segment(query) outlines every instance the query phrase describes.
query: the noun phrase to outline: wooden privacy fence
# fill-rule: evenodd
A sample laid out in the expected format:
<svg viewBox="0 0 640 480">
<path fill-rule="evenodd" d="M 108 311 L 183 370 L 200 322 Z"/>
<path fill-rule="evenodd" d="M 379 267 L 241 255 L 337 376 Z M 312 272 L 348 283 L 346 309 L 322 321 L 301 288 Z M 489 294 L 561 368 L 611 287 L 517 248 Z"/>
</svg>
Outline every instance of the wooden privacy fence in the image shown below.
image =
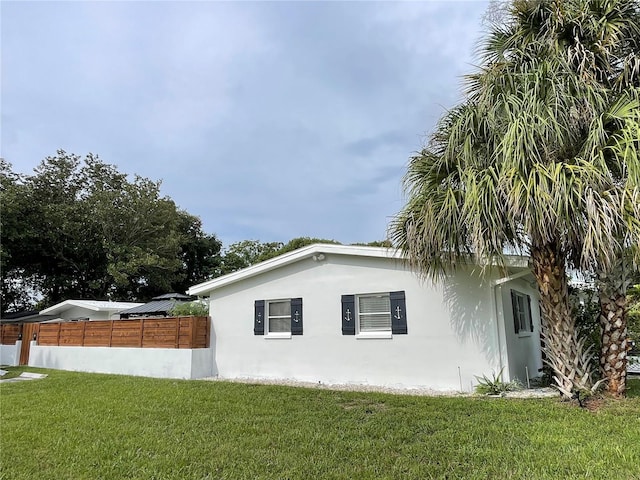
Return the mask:
<svg viewBox="0 0 640 480">
<path fill-rule="evenodd" d="M 38 325 L 37 337 L 38 345 L 49 346 L 120 347 L 149 348 L 205 348 L 209 347 L 210 331 L 209 317 L 191 317 L 150 318 L 131 320 L 86 321 L 50 323 L 42 323 Z"/>
<path fill-rule="evenodd" d="M 18 340 L 19 336 L 22 332 L 22 325 L 16 324 L 5 324 L 0 326 L 0 344 L 5 345 L 15 345 L 16 341 Z"/>
</svg>

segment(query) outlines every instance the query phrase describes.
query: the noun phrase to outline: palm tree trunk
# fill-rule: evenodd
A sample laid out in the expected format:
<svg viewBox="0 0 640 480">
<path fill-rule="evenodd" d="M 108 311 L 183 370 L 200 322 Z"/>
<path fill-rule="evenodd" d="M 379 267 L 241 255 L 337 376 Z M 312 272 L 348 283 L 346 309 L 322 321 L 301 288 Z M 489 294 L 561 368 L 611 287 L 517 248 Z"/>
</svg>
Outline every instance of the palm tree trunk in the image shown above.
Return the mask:
<svg viewBox="0 0 640 480">
<path fill-rule="evenodd" d="M 628 347 L 626 314 L 628 305 L 626 294 L 629 281 L 625 278 L 624 258 L 618 258 L 607 273 L 599 272 L 598 277 L 598 290 L 600 306 L 601 347 L 600 358 L 600 365 L 603 377 L 606 381 L 606 392 L 617 397 L 624 396 L 626 390 L 627 354 Z"/>
<path fill-rule="evenodd" d="M 568 285 L 564 257 L 555 244 L 546 244 L 539 246 L 533 247 L 531 252 L 533 267 L 533 272 L 538 284 L 542 314 L 542 329 L 543 349 L 546 355 L 546 363 L 553 369 L 555 386 L 565 398 L 570 398 L 576 390 L 590 389 L 592 385 L 592 370 L 588 353 L 584 348 L 584 340 L 579 339 L 575 327 L 575 320 L 571 314 L 568 297 Z"/>
</svg>

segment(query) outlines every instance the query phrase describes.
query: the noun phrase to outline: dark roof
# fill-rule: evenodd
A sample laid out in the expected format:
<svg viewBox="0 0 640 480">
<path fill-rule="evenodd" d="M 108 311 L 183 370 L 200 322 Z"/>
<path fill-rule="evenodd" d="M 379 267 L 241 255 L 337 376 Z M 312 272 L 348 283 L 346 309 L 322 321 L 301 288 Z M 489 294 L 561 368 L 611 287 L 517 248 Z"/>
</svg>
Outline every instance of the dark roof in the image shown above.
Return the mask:
<svg viewBox="0 0 640 480">
<path fill-rule="evenodd" d="M 168 315 L 176 303 L 186 303 L 184 302 L 170 299 L 168 300 L 154 300 L 146 304 L 126 310 L 120 312 L 120 318 L 128 318 L 131 316 L 151 316 L 155 315 L 164 316 Z"/>
<path fill-rule="evenodd" d="M 21 317 L 26 317 L 39 314 L 39 310 L 30 310 L 32 311 L 28 311 L 12 312 L 3 314 L 2 317 L 3 320 L 16 319 L 23 318 Z"/>
<path fill-rule="evenodd" d="M 170 299 L 181 300 L 192 300 L 195 298 L 188 295 L 177 293 L 167 293 L 169 294 L 165 294 L 155 297 L 153 297 L 152 300 L 166 300 Z"/>
<path fill-rule="evenodd" d="M 6 313 L 2 315 L 0 322 L 5 323 L 32 323 L 45 321 L 57 318 L 55 315 L 40 315 L 38 310 L 28 311 Z"/>
<path fill-rule="evenodd" d="M 192 301 L 196 298 L 194 297 L 178 293 L 168 293 L 155 297 L 148 303 L 119 312 L 121 318 L 128 318 L 131 316 L 167 316 L 174 306 L 178 303 L 183 303 Z"/>
</svg>

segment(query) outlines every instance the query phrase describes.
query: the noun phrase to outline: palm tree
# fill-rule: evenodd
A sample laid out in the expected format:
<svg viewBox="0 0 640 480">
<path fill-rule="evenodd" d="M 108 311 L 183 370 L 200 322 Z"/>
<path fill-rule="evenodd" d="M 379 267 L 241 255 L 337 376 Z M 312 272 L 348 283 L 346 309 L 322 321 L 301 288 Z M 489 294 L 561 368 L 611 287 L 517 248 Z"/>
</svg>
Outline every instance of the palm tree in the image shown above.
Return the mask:
<svg viewBox="0 0 640 480">
<path fill-rule="evenodd" d="M 599 321 L 601 330 L 600 355 L 600 364 L 602 375 L 606 382 L 606 391 L 613 396 L 623 396 L 626 389 L 627 352 L 631 346 L 628 342 L 627 319 L 628 301 L 627 290 L 631 282 L 630 271 L 634 263 L 634 258 L 638 258 L 639 243 L 628 237 L 628 232 L 637 229 L 639 200 L 638 193 L 640 163 L 638 159 L 638 143 L 640 139 L 640 97 L 637 90 L 630 89 L 630 94 L 636 98 L 624 96 L 613 106 L 612 111 L 600 118 L 594 131 L 594 138 L 607 140 L 606 145 L 593 149 L 606 159 L 615 182 L 623 193 L 624 208 L 631 213 L 624 216 L 632 225 L 620 225 L 616 232 L 618 246 L 622 247 L 607 266 L 595 261 L 594 268 L 599 297 L 600 309 Z M 608 124 L 609 133 L 602 135 L 603 127 Z"/>
<path fill-rule="evenodd" d="M 637 224 L 637 207 L 640 201 L 637 197 L 637 189 L 640 184 L 640 163 L 638 159 L 638 143 L 640 139 L 640 96 L 638 92 L 640 85 L 640 4 L 636 1 L 611 2 L 588 2 L 590 8 L 602 14 L 603 21 L 586 23 L 573 49 L 591 52 L 590 61 L 581 63 L 580 72 L 584 75 L 588 75 L 619 98 L 607 113 L 594 120 L 591 131 L 590 150 L 593 156 L 608 169 L 618 188 L 627 192 L 623 198 L 632 214 L 626 216 L 626 220 Z M 637 241 L 626 236 L 630 226 L 622 224 L 617 230 L 617 245 L 621 247 L 610 262 L 595 262 L 592 268 L 595 273 L 601 309 L 600 317 L 601 335 L 600 368 L 609 394 L 622 396 L 626 390 L 627 344 L 627 299 L 626 292 L 629 285 L 629 266 L 633 264 L 633 251 L 638 258 Z"/>
<path fill-rule="evenodd" d="M 628 18 L 614 15 L 600 4 L 620 4 L 622 12 L 637 14 L 637 2 L 563 1 L 514 1 L 503 24 L 495 24 L 483 44 L 482 67 L 480 72 L 467 78 L 467 100 L 444 117 L 427 147 L 411 159 L 405 183 L 409 201 L 391 224 L 391 237 L 406 253 L 411 264 L 423 274 L 436 278 L 453 270 L 473 257 L 489 263 L 503 264 L 505 247 L 529 252 L 541 296 L 544 341 L 548 362 L 554 371 L 557 387 L 567 398 L 576 389 L 588 388 L 593 384 L 591 364 L 582 340 L 578 338 L 568 302 L 566 265 L 585 267 L 596 264 L 605 271 L 623 246 L 618 233 L 627 220 L 640 218 L 630 199 L 636 194 L 617 183 L 605 160 L 619 153 L 609 147 L 603 155 L 607 142 L 595 141 L 594 127 L 621 97 L 616 78 L 607 79 L 601 68 L 609 59 L 607 51 L 594 53 L 579 42 L 582 26 L 613 19 L 618 28 Z M 622 71 L 628 73 L 628 62 L 622 58 Z M 638 239 L 636 229 L 628 237 Z M 631 100 L 626 111 L 634 111 Z"/>
</svg>

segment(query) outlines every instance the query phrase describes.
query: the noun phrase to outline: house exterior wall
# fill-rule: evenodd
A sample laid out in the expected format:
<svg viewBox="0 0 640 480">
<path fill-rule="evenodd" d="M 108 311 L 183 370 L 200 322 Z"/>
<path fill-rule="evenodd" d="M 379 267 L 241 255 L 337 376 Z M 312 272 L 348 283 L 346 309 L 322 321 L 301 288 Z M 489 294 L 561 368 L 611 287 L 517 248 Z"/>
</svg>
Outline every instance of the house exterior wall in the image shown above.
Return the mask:
<svg viewBox="0 0 640 480">
<path fill-rule="evenodd" d="M 511 380 L 518 380 L 526 386 L 528 372 L 529 378 L 534 378 L 541 375 L 542 362 L 540 333 L 541 329 L 540 309 L 537 291 L 535 287 L 521 279 L 507 283 L 501 287 L 501 293 L 505 322 L 505 329 L 508 360 L 508 373 Z M 516 333 L 513 320 L 511 292 L 512 289 L 525 294 L 531 298 L 531 316 L 533 324 L 533 332 L 526 332 Z"/>
<path fill-rule="evenodd" d="M 203 378 L 212 376 L 213 352 L 212 348 L 202 349 L 127 348 L 109 347 L 77 347 L 39 346 L 33 341 L 30 348 L 29 366 L 56 369 L 97 373 L 105 373 L 164 378 L 189 379 Z"/>
<path fill-rule="evenodd" d="M 450 277 L 445 284 L 436 286 L 422 282 L 397 259 L 326 254 L 324 261 L 316 262 L 310 258 L 215 289 L 211 292 L 212 344 L 215 350 L 214 373 L 223 378 L 288 379 L 315 383 L 381 385 L 399 388 L 424 388 L 471 391 L 476 376 L 498 370 L 501 356 L 493 293 L 489 280 L 482 281 L 468 272 Z M 349 294 L 380 293 L 405 290 L 408 334 L 395 334 L 389 339 L 362 339 L 341 333 L 341 296 Z M 254 334 L 254 300 L 303 298 L 303 335 L 284 339 L 275 339 Z"/>
</svg>

